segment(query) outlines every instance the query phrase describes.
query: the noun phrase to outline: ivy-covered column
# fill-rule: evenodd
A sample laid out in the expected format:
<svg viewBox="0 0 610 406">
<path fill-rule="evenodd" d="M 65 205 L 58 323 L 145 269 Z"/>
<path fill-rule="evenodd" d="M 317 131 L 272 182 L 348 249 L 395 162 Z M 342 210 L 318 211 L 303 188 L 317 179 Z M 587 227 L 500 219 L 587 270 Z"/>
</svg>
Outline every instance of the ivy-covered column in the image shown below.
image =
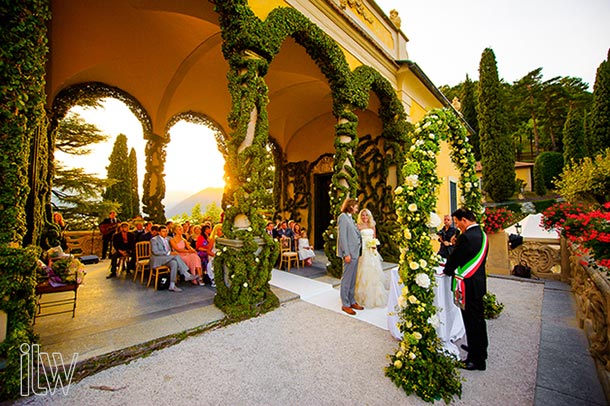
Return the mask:
<svg viewBox="0 0 610 406">
<path fill-rule="evenodd" d="M 225 168 L 225 195 L 229 203 L 225 209 L 225 218 L 223 226 L 224 238 L 217 239 L 218 250 L 214 262 L 216 289 L 215 304 L 231 318 L 240 319 L 254 316 L 278 306 L 280 302 L 270 289 L 271 270 L 278 254 L 277 244 L 264 230 L 266 221 L 259 212 L 259 205 L 270 192 L 266 188 L 272 178 L 272 159 L 266 148 L 268 137 L 267 96 L 268 90 L 261 74 L 266 72 L 269 62 L 252 51 L 242 51 L 230 58 L 229 87 L 233 105 L 229 120 L 232 131 L 229 135 Z"/>
<path fill-rule="evenodd" d="M 357 115 L 351 111 L 351 109 L 346 105 L 338 109 L 338 123 L 336 127 L 334 166 L 330 195 L 331 210 L 333 211 L 333 218 L 329 227 L 324 234 L 325 246 L 325 253 L 329 261 L 328 271 L 332 276 L 341 278 L 342 273 L 342 259 L 337 257 L 336 252 L 337 230 L 336 218 L 339 216 L 342 203 L 347 197 L 358 197 L 358 178 L 354 153 L 358 143 L 357 129 L 358 119 Z"/>
<path fill-rule="evenodd" d="M 151 134 L 145 137 L 148 139 L 145 149 L 146 161 L 146 172 L 144 176 L 142 201 L 143 203 L 143 211 L 149 220 L 162 224 L 166 222 L 164 205 L 161 203 L 165 196 L 165 180 L 163 175 L 166 156 L 165 146 L 168 141 L 163 137 L 155 134 Z"/>
<path fill-rule="evenodd" d="M 47 1 L 41 0 L 29 0 L 20 2 L 2 2 L 0 9 L 0 44 L 1 50 L 0 79 L 0 176 L 2 187 L 0 194 L 0 244 L 15 243 L 20 245 L 26 232 L 26 201 L 30 191 L 28 179 L 31 140 L 39 133 L 39 127 L 45 124 L 45 68 L 47 48 L 46 23 L 50 16 Z M 27 226 L 35 227 L 34 223 Z"/>
</svg>

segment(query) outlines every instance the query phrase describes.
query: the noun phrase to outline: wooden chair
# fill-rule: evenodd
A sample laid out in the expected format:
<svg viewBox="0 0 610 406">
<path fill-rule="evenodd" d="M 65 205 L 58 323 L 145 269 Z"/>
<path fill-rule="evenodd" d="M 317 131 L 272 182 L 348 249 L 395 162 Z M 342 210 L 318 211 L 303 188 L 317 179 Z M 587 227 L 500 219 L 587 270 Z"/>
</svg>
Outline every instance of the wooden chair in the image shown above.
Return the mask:
<svg viewBox="0 0 610 406">
<path fill-rule="evenodd" d="M 299 261 L 297 252 L 291 250 L 291 239 L 287 237 L 282 237 L 280 240 L 280 262 L 279 267 L 281 270 L 283 266 L 287 266 L 287 271 L 290 272 L 291 265 L 296 264 L 297 269 L 300 269 Z"/>
<path fill-rule="evenodd" d="M 136 243 L 136 250 L 135 248 L 136 256 L 136 265 L 134 275 L 134 281 L 135 281 L 139 272 L 141 272 L 141 283 L 143 283 L 145 271 L 149 268 L 150 254 L 150 241 L 142 241 Z"/>
<path fill-rule="evenodd" d="M 158 267 L 150 269 L 147 287 L 149 287 L 153 277 L 155 278 L 155 290 L 156 290 L 158 286 L 159 276 L 165 274 L 171 274 L 170 270 L 168 266 L 163 265 Z"/>
</svg>

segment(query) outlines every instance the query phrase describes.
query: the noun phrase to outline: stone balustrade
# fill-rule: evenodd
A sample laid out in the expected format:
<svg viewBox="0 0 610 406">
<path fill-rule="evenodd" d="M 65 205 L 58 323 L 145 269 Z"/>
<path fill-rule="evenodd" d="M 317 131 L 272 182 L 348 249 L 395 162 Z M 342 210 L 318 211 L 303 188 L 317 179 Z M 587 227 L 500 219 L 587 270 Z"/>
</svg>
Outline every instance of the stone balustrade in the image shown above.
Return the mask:
<svg viewBox="0 0 610 406">
<path fill-rule="evenodd" d="M 609 328 L 610 322 L 610 282 L 608 274 L 600 269 L 589 266 L 586 260 L 576 253 L 566 244 L 567 249 L 562 252 L 562 256 L 566 257 L 569 264 L 569 279 L 571 287 L 574 293 L 577 306 L 577 316 L 580 327 L 585 331 L 590 345 L 589 350 L 596 363 L 601 383 L 608 399 L 610 394 L 610 332 Z"/>
<path fill-rule="evenodd" d="M 67 252 L 77 256 L 86 255 L 94 255 L 101 256 L 102 246 L 102 234 L 97 230 L 92 230 L 88 231 L 66 231 L 65 235 L 68 247 Z"/>
</svg>

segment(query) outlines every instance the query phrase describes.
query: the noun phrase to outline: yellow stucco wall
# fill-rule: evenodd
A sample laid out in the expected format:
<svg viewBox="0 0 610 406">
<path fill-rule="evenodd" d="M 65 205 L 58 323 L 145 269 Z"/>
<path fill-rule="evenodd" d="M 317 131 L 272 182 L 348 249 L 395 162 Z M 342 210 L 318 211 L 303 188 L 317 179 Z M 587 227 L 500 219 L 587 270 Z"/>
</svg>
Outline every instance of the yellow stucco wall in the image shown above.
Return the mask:
<svg viewBox="0 0 610 406">
<path fill-rule="evenodd" d="M 532 191 L 533 182 L 531 170 L 531 167 L 521 167 L 515 169 L 517 179 L 520 179 L 525 182 L 525 186 L 524 190 L 527 191 Z"/>
<path fill-rule="evenodd" d="M 282 0 L 249 0 L 248 3 L 249 6 L 256 16 L 262 20 L 265 20 L 270 12 L 277 7 L 282 6 L 287 7 L 291 6 Z"/>
</svg>

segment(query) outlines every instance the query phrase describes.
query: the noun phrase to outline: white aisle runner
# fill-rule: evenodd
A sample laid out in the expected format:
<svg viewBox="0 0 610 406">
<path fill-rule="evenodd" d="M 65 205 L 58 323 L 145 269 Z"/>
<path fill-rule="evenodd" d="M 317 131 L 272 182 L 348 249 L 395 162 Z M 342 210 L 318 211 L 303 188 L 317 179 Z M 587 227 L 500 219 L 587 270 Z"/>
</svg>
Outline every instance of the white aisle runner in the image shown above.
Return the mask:
<svg viewBox="0 0 610 406">
<path fill-rule="evenodd" d="M 331 284 L 322 282 L 279 270 L 273 268 L 270 284 L 276 287 L 298 294 L 302 300 L 320 307 L 337 312 L 346 316 L 355 318 L 369 323 L 387 331 L 387 310 L 385 307 L 381 308 L 367 309 L 357 312 L 356 316 L 350 316 L 341 310 L 342 306 L 339 289 L 333 288 Z"/>
</svg>

